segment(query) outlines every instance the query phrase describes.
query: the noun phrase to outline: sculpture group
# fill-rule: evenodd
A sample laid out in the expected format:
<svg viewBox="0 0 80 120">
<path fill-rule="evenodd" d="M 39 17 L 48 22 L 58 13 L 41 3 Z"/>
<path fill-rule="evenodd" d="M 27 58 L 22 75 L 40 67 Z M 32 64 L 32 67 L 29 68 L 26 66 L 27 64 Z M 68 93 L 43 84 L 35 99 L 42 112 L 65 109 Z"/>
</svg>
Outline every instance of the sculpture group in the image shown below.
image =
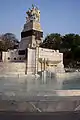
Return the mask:
<svg viewBox="0 0 80 120">
<path fill-rule="evenodd" d="M 40 22 L 40 10 L 37 8 L 39 7 L 37 7 L 33 5 L 32 4 L 32 9 L 28 8 L 30 9 L 26 12 L 28 16 L 27 17 L 27 21 L 34 20 Z"/>
</svg>

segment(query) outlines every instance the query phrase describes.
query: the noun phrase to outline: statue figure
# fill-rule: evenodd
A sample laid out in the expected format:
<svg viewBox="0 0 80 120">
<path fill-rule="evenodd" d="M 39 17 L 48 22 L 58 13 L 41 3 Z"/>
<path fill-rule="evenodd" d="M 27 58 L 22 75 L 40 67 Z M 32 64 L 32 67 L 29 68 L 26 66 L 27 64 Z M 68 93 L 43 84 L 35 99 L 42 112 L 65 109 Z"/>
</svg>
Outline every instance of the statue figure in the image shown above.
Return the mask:
<svg viewBox="0 0 80 120">
<path fill-rule="evenodd" d="M 36 7 L 33 5 L 32 4 L 32 9 L 28 8 L 30 9 L 26 12 L 28 16 L 27 17 L 27 21 L 32 20 L 34 20 L 40 22 L 40 10 Z"/>
</svg>

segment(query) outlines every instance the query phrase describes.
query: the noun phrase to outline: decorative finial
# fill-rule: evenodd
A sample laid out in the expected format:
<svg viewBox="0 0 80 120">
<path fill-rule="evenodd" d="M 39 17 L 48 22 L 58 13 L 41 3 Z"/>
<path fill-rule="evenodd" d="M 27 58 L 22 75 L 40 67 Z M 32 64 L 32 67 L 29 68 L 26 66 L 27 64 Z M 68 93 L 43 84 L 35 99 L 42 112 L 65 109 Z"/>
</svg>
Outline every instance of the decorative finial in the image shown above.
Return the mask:
<svg viewBox="0 0 80 120">
<path fill-rule="evenodd" d="M 30 7 L 29 10 L 31 10 Z"/>
<path fill-rule="evenodd" d="M 34 10 L 34 5 L 32 3 L 32 7 Z"/>
</svg>

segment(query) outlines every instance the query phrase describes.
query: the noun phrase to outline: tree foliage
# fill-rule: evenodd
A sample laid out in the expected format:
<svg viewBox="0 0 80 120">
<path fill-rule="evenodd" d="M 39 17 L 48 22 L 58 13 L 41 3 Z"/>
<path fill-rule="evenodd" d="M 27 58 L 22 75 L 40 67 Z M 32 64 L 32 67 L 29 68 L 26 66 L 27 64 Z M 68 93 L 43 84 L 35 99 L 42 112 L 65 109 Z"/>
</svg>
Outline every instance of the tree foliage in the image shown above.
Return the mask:
<svg viewBox="0 0 80 120">
<path fill-rule="evenodd" d="M 80 35 L 71 33 L 69 34 L 67 34 L 63 36 L 59 35 L 61 34 L 56 33 L 52 33 L 46 36 L 44 41 L 43 42 L 40 46 L 44 48 L 55 49 L 56 50 L 57 49 L 61 52 L 63 52 L 64 58 L 64 64 L 66 64 L 65 61 L 65 59 L 71 60 L 69 61 L 72 62 L 74 65 L 74 61 L 80 61 Z"/>
<path fill-rule="evenodd" d="M 59 49 L 60 49 L 61 41 L 61 35 L 57 33 L 53 33 L 49 35 L 47 35 L 45 39 L 41 45 L 41 47 L 52 49 L 56 49 L 54 50 Z"/>
<path fill-rule="evenodd" d="M 19 42 L 15 35 L 11 33 L 5 33 L 7 34 L 0 35 L 0 51 L 7 51 L 9 49 L 14 49 L 18 47 Z"/>
</svg>

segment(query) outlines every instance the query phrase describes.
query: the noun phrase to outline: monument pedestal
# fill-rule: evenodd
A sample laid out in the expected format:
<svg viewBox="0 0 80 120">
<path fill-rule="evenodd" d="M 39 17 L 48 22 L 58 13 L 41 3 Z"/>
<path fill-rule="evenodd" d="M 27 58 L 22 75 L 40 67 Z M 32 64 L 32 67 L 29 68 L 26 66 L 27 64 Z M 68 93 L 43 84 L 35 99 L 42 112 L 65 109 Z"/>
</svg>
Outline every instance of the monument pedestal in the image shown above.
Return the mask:
<svg viewBox="0 0 80 120">
<path fill-rule="evenodd" d="M 25 24 L 22 32 L 21 33 L 21 41 L 19 47 L 19 49 L 23 49 L 21 50 L 28 48 L 28 47 L 31 48 L 36 48 L 36 41 L 38 45 L 39 44 L 42 42 L 43 36 L 43 31 L 42 31 L 40 23 L 35 21 L 31 21 Z"/>
</svg>

